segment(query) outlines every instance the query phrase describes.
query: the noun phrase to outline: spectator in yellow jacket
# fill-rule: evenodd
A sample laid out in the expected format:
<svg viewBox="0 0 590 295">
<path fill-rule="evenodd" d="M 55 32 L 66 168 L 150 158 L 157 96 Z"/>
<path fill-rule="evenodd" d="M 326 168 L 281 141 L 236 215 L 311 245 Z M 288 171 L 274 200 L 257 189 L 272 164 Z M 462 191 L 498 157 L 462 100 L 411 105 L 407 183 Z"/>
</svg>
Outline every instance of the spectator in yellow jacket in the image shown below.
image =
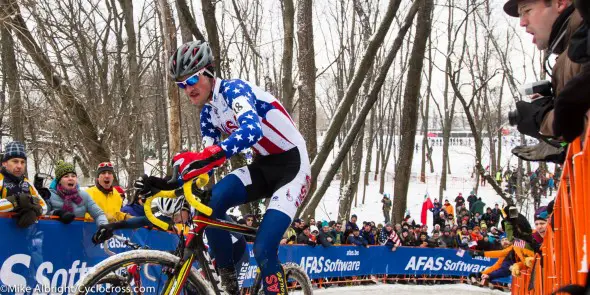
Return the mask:
<svg viewBox="0 0 590 295">
<path fill-rule="evenodd" d="M 109 222 L 121 221 L 133 217 L 121 211 L 123 200 L 120 194 L 113 188 L 114 176 L 114 170 L 112 162 L 103 162 L 98 165 L 95 186 L 88 188 L 86 191 L 94 201 L 104 212 Z M 88 214 L 85 217 L 90 218 Z"/>
</svg>

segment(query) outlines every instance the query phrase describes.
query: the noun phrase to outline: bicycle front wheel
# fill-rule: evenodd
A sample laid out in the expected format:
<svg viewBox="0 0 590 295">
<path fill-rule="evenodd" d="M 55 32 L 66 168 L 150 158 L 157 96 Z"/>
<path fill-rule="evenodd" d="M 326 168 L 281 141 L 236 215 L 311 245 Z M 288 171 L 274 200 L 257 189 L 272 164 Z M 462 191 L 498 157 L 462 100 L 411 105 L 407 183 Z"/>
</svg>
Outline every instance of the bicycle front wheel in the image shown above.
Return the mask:
<svg viewBox="0 0 590 295">
<path fill-rule="evenodd" d="M 292 263 L 284 263 L 283 267 L 288 284 L 288 294 L 293 294 L 312 295 L 313 291 L 311 281 L 307 274 L 298 264 Z"/>
<path fill-rule="evenodd" d="M 166 282 L 172 274 L 174 267 L 178 262 L 179 258 L 167 252 L 154 250 L 134 250 L 121 253 L 110 257 L 98 264 L 78 282 L 70 294 L 80 295 L 101 294 L 133 294 L 142 295 L 163 294 Z M 214 292 L 210 285 L 195 268 L 192 268 L 186 281 L 182 287 L 180 294 L 201 294 L 205 295 L 214 294 Z M 127 266 L 136 265 L 141 270 L 134 274 L 127 273 Z M 137 287 L 141 284 L 141 288 Z"/>
</svg>

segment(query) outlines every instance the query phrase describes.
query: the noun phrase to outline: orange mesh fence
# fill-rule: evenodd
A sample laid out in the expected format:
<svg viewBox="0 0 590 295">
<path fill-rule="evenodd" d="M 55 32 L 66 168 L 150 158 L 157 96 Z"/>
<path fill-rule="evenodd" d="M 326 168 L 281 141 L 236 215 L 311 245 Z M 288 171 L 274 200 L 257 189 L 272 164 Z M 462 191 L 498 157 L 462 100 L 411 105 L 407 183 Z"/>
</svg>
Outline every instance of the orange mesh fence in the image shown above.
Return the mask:
<svg viewBox="0 0 590 295">
<path fill-rule="evenodd" d="M 590 142 L 590 123 L 585 134 L 574 141 L 569 146 L 555 201 L 553 215 L 553 227 L 549 223 L 542 247 L 542 257 L 538 255 L 533 269 L 525 269 L 520 277 L 513 277 L 512 294 L 550 294 L 561 287 L 572 284 L 584 285 L 588 271 L 587 236 L 590 224 L 590 144 L 583 144 Z"/>
</svg>

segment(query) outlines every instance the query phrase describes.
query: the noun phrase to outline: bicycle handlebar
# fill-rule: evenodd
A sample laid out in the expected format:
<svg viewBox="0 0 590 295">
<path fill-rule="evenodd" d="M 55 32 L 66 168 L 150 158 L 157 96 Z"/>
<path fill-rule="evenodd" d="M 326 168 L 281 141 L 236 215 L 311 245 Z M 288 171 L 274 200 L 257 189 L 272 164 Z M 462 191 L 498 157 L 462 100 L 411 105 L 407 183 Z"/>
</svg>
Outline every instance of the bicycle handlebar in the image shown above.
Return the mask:
<svg viewBox="0 0 590 295">
<path fill-rule="evenodd" d="M 197 187 L 203 187 L 209 182 L 209 178 L 208 174 L 203 174 L 184 182 L 183 187 L 173 190 L 161 190 L 148 198 L 146 200 L 144 204 L 144 210 L 149 221 L 160 228 L 167 230 L 170 228 L 170 224 L 163 221 L 155 217 L 151 209 L 151 204 L 154 198 L 175 198 L 184 195 L 188 203 L 199 212 L 208 216 L 212 215 L 212 209 L 200 202 L 200 201 L 192 192 L 192 185 L 197 185 Z M 177 167 L 174 167 L 173 171 L 173 180 L 177 178 L 174 176 L 178 175 Z"/>
</svg>

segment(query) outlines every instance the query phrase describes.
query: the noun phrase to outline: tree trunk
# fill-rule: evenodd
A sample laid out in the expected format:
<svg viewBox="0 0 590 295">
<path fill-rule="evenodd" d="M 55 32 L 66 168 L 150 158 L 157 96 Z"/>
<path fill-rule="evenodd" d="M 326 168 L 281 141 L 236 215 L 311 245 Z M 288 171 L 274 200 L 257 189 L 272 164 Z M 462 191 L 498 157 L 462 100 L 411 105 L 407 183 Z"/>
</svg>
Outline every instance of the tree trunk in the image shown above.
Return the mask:
<svg viewBox="0 0 590 295">
<path fill-rule="evenodd" d="M 24 130 L 25 128 L 25 121 L 19 81 L 19 73 L 16 61 L 14 46 L 14 41 L 9 26 L 2 25 L 0 28 L 1 34 L 2 56 L 2 65 L 5 79 L 8 87 L 8 91 L 10 115 L 10 132 L 13 139 L 25 143 L 25 138 Z"/>
<path fill-rule="evenodd" d="M 375 108 L 371 112 L 369 122 L 369 132 L 367 140 L 367 154 L 364 167 L 365 171 L 363 179 L 364 183 L 363 184 L 363 195 L 362 204 L 366 203 L 365 202 L 366 188 L 369 184 L 369 177 L 371 166 L 372 159 L 374 138 L 375 128 L 374 124 L 375 118 Z"/>
<path fill-rule="evenodd" d="M 293 100 L 294 92 L 292 76 L 293 66 L 293 54 L 294 32 L 294 16 L 295 12 L 293 0 L 281 0 L 283 16 L 284 38 L 282 61 L 282 93 L 281 100 L 286 110 L 290 114 L 292 114 L 293 108 Z"/>
<path fill-rule="evenodd" d="M 502 170 L 501 156 L 502 154 L 502 144 L 503 130 L 502 125 L 503 127 L 502 117 L 503 119 L 502 112 L 502 104 L 503 90 L 506 78 L 506 74 L 504 73 L 502 77 L 502 80 L 500 88 L 499 96 L 499 100 L 497 106 L 496 129 L 498 130 L 497 137 L 498 146 L 497 159 L 497 166 Z M 503 168 L 508 168 L 508 163 L 506 163 L 506 167 Z"/>
<path fill-rule="evenodd" d="M 313 33 L 312 14 L 313 0 L 298 0 L 297 27 L 298 25 L 297 36 L 299 45 L 298 56 L 298 66 L 300 71 L 299 102 L 299 120 L 298 125 L 305 141 L 310 159 L 314 158 L 317 152 L 316 106 L 315 103 L 315 58 Z"/>
<path fill-rule="evenodd" d="M 190 33 L 198 40 L 205 40 L 204 36 L 200 31 L 197 26 L 194 18 L 190 11 L 188 6 L 186 0 L 178 0 L 176 1 L 178 9 L 179 20 L 183 42 L 188 42 L 192 40 L 189 36 Z M 216 59 L 219 56 L 215 56 Z"/>
<path fill-rule="evenodd" d="M 187 13 L 189 18 L 192 18 L 192 14 L 191 16 L 187 4 L 185 0 L 176 0 L 176 9 L 179 14 L 179 24 L 181 39 L 184 44 L 188 42 L 193 41 L 193 34 L 191 30 L 191 26 L 189 23 L 190 19 L 188 19 L 183 15 Z M 185 5 L 186 7 L 184 10 L 181 5 Z M 203 38 L 198 40 L 205 40 Z"/>
<path fill-rule="evenodd" d="M 216 68 L 216 72 L 215 74 L 219 77 L 221 77 L 222 70 L 221 68 L 223 64 L 221 57 L 220 45 L 218 33 L 217 28 L 217 24 L 215 16 L 215 5 L 212 0 L 201 0 L 202 7 L 204 20 L 207 33 L 207 39 L 210 44 L 213 51 Z"/>
<path fill-rule="evenodd" d="M 126 93 L 128 100 L 133 103 L 132 112 L 132 123 L 134 128 L 131 133 L 132 143 L 130 147 L 131 163 L 132 167 L 129 172 L 129 180 L 133 180 L 144 174 L 144 157 L 142 137 L 143 137 L 143 117 L 140 112 L 142 100 L 139 91 L 139 85 L 136 81 L 140 81 L 139 74 L 139 68 L 137 58 L 137 43 L 134 25 L 133 10 L 132 0 L 120 0 L 121 5 L 125 21 L 125 27 L 127 38 L 128 83 Z"/>
<path fill-rule="evenodd" d="M 395 136 L 394 136 L 396 128 L 395 129 L 396 123 L 396 115 L 395 110 L 400 100 L 400 96 L 395 96 L 395 102 L 393 108 L 389 112 L 389 121 L 388 119 L 389 125 L 387 139 L 387 146 L 383 152 L 383 165 L 381 166 L 380 181 L 379 192 L 384 193 L 385 180 L 386 174 L 386 170 L 392 150 L 395 150 Z"/>
<path fill-rule="evenodd" d="M 417 18 L 416 36 L 413 39 L 414 43 L 410 58 L 403 104 L 402 119 L 400 131 L 401 136 L 400 151 L 395 170 L 394 189 L 394 200 L 392 218 L 393 222 L 397 223 L 403 220 L 407 202 L 407 193 L 409 185 L 412 161 L 414 152 L 415 136 L 417 128 L 418 108 L 422 71 L 426 48 L 426 43 L 430 35 L 432 18 L 433 0 L 424 0 L 419 10 Z"/>
<path fill-rule="evenodd" d="M 420 182 L 425 183 L 426 181 L 426 159 L 425 155 L 428 148 L 428 130 L 429 108 L 429 104 L 431 93 L 432 76 L 433 66 L 434 62 L 432 58 L 432 42 L 431 38 L 428 39 L 429 45 L 428 53 L 429 59 L 428 76 L 428 80 L 427 93 L 423 99 L 422 108 L 421 107 L 422 115 L 422 129 L 423 135 L 422 140 L 421 159 L 421 163 Z"/>
<path fill-rule="evenodd" d="M 167 99 L 168 119 L 168 155 L 170 159 L 181 150 L 181 125 L 180 118 L 181 118 L 179 90 L 175 83 L 168 78 L 168 75 L 164 75 L 165 82 L 168 100 Z M 162 56 L 162 64 L 167 65 L 168 63 L 168 57 L 172 55 L 177 48 L 176 29 L 173 16 L 170 8 L 166 0 L 158 0 L 157 7 L 159 11 L 161 25 L 163 32 L 163 44 L 164 50 Z M 167 67 L 165 71 L 167 73 Z"/>
<path fill-rule="evenodd" d="M 346 215 L 340 215 L 338 220 L 347 219 L 349 218 L 349 214 L 351 210 L 352 201 L 358 189 L 358 184 L 360 177 L 360 169 L 362 161 L 363 141 L 364 134 L 362 132 L 357 134 L 356 144 L 351 157 L 351 162 L 352 166 L 348 180 L 344 186 L 345 189 L 341 193 L 341 197 L 344 201 L 339 204 L 341 206 L 345 206 L 348 208 L 339 208 L 339 213 L 341 212 Z M 359 206 L 356 203 L 355 201 L 355 206 Z"/>
</svg>

